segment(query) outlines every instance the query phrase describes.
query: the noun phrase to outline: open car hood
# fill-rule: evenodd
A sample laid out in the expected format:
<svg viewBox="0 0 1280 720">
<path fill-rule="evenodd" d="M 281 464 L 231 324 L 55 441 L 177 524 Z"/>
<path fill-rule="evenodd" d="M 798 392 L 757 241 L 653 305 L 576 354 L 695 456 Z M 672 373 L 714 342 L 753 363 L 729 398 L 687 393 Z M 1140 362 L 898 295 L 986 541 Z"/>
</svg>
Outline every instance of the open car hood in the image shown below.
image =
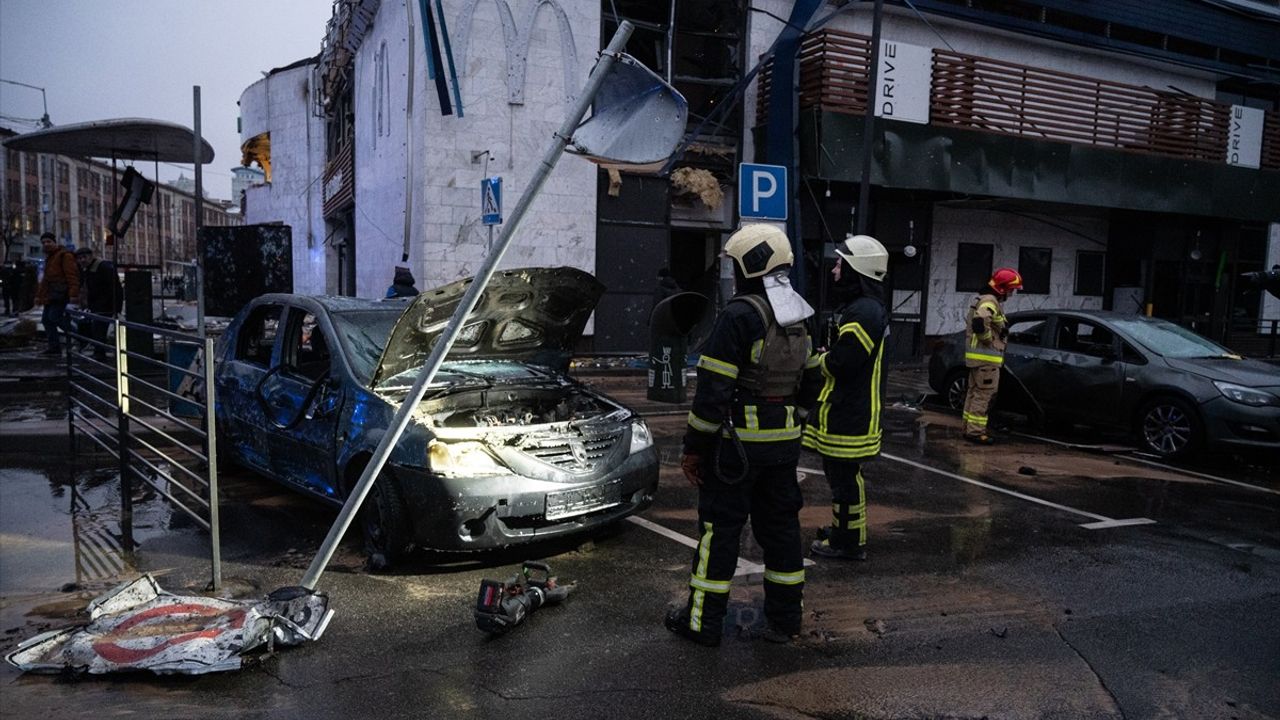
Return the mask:
<svg viewBox="0 0 1280 720">
<path fill-rule="evenodd" d="M 447 356 L 451 359 L 506 359 L 532 362 L 565 370 L 574 348 L 605 287 L 590 274 L 573 267 L 502 270 L 495 272 Z M 393 329 L 372 378 L 374 387 L 403 372 L 423 366 L 473 279 L 468 278 L 419 294 L 400 317 Z"/>
</svg>

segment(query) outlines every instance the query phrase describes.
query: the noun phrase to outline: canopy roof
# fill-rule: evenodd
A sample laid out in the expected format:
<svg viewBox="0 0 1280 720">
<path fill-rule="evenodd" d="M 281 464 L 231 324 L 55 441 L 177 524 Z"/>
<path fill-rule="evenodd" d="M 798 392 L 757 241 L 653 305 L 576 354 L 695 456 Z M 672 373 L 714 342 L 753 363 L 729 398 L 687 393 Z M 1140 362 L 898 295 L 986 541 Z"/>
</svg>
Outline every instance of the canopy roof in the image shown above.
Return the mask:
<svg viewBox="0 0 1280 720">
<path fill-rule="evenodd" d="M 121 118 L 64 125 L 38 130 L 13 137 L 4 142 L 5 147 L 19 151 L 126 160 L 148 160 L 189 164 L 194 160 L 194 132 L 187 127 L 166 121 L 138 118 Z M 214 150 L 206 140 L 201 139 L 201 163 L 211 163 L 214 158 Z"/>
</svg>

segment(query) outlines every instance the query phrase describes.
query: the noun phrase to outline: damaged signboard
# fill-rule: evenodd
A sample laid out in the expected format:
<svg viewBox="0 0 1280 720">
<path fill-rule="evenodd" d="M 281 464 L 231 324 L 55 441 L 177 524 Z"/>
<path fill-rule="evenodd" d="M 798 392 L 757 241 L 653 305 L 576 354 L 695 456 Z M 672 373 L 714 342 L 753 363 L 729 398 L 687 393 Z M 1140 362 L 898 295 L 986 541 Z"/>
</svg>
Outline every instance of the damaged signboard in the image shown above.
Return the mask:
<svg viewBox="0 0 1280 720">
<path fill-rule="evenodd" d="M 196 596 L 180 596 L 162 590 L 149 574 L 119 586 L 88 606 L 90 622 L 86 625 L 48 632 L 29 639 L 6 657 L 7 662 L 26 672 L 72 672 L 94 674 L 135 671 L 147 671 L 159 674 L 199 674 L 240 669 L 248 652 L 278 645 L 289 646 L 320 639 L 333 614 L 326 595 L 299 588 L 280 588 L 256 604 Z"/>
</svg>

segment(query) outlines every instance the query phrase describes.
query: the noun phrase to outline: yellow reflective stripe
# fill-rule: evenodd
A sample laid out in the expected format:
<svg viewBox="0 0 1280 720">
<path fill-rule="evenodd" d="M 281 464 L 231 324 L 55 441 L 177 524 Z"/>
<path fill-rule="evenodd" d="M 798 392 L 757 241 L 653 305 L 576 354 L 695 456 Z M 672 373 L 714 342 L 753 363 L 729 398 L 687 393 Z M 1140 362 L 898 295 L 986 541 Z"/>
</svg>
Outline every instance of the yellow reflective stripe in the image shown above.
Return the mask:
<svg viewBox="0 0 1280 720">
<path fill-rule="evenodd" d="M 710 433 L 714 433 L 720 429 L 720 424 L 708 421 L 697 416 L 691 411 L 688 413 L 688 425 L 698 431 Z"/>
<path fill-rule="evenodd" d="M 771 442 L 795 440 L 801 438 L 802 430 L 799 426 L 775 429 L 756 429 L 742 428 L 737 430 L 738 438 L 744 442 Z"/>
<path fill-rule="evenodd" d="M 994 316 L 1000 316 L 1000 311 L 999 307 L 996 303 L 989 301 L 979 302 L 978 309 L 988 308 Z"/>
<path fill-rule="evenodd" d="M 703 522 L 704 530 L 698 546 L 698 556 L 699 560 L 692 579 L 705 579 L 709 558 L 710 545 L 713 534 L 713 528 L 711 522 Z M 691 630 L 700 631 L 702 626 L 702 614 L 705 594 L 703 590 L 695 587 L 692 599 L 689 624 Z"/>
<path fill-rule="evenodd" d="M 871 420 L 869 429 L 871 434 L 879 434 L 880 430 L 881 400 L 881 374 L 883 350 L 882 344 L 876 356 L 873 371 L 870 390 L 871 406 Z"/>
<path fill-rule="evenodd" d="M 867 353 L 871 352 L 875 344 L 863 327 L 857 322 L 853 322 L 844 325 L 839 328 L 839 335 L 842 336 L 847 332 L 852 332 L 864 347 Z"/>
<path fill-rule="evenodd" d="M 806 435 L 812 434 L 828 444 L 846 446 L 860 446 L 880 441 L 882 436 L 880 432 L 876 432 L 858 436 L 842 435 L 830 433 L 820 428 L 815 428 L 811 426 L 806 429 Z"/>
<path fill-rule="evenodd" d="M 763 339 L 757 340 L 752 344 L 749 355 L 751 362 L 758 364 L 759 362 L 761 351 L 762 351 Z"/>
<path fill-rule="evenodd" d="M 976 425 L 985 426 L 988 424 L 988 416 L 967 413 L 963 413 L 963 419 L 968 422 L 972 423 Z"/>
<path fill-rule="evenodd" d="M 975 350 L 970 350 L 965 353 L 965 360 L 974 360 L 982 362 L 986 362 L 998 365 L 1003 365 L 1003 356 L 999 354 L 987 353 Z"/>
<path fill-rule="evenodd" d="M 700 358 L 697 367 L 734 379 L 738 378 L 739 372 L 739 368 L 735 365 L 711 357 L 704 354 Z"/>
<path fill-rule="evenodd" d="M 817 399 L 821 402 L 825 402 L 833 390 L 835 385 L 835 380 L 826 366 L 826 360 L 829 353 L 824 353 L 819 356 L 819 365 L 825 380 L 824 384 Z"/>
<path fill-rule="evenodd" d="M 865 517 L 855 520 L 848 521 L 846 525 L 846 529 L 853 530 L 865 528 L 867 523 Z"/>
<path fill-rule="evenodd" d="M 764 575 L 764 581 L 785 585 L 796 585 L 805 582 L 805 572 L 803 569 L 795 572 L 783 572 L 766 569 Z"/>
<path fill-rule="evenodd" d="M 750 430 L 758 430 L 759 428 L 758 407 L 754 405 L 744 405 L 744 416 L 746 428 Z"/>
<path fill-rule="evenodd" d="M 789 428 L 795 427 L 795 407 L 791 405 L 785 406 L 786 412 L 786 427 Z"/>
<path fill-rule="evenodd" d="M 819 366 L 821 362 L 821 356 L 816 354 L 811 354 L 806 361 L 805 365 L 805 369 L 811 369 Z"/>
<path fill-rule="evenodd" d="M 691 577 L 690 585 L 696 589 L 722 594 L 730 592 L 731 586 L 731 581 L 715 581 L 697 577 Z"/>
</svg>

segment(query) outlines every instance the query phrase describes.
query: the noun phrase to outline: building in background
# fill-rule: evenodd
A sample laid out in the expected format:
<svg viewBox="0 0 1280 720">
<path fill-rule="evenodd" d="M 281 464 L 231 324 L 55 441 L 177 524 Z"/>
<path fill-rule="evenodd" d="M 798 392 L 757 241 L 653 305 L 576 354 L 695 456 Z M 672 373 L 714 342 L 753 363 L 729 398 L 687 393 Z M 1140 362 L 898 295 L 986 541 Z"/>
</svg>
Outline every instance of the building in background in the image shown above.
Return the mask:
<svg viewBox="0 0 1280 720">
<path fill-rule="evenodd" d="M 123 174 L 124 163 L 114 172 L 110 165 L 99 161 L 39 153 L 18 152 L 3 148 L 3 183 L 0 201 L 9 259 L 44 260 L 38 236 L 47 230 L 54 233 L 61 243 L 73 247 L 91 247 L 104 258 L 118 258 L 120 266 L 148 266 L 158 268 L 166 262 L 191 262 L 195 256 L 195 204 L 193 194 L 165 184 L 158 184 L 150 204 L 142 204 L 118 249 L 106 245 L 109 221 L 123 190 L 114 186 Z M 205 225 L 240 225 L 239 208 L 228 201 L 205 199 L 202 204 Z M 0 140 L 17 135 L 14 131 L 0 129 Z"/>
<path fill-rule="evenodd" d="M 231 169 L 232 176 L 231 197 L 233 202 L 240 203 L 244 198 L 245 193 L 249 187 L 265 184 L 265 174 L 260 168 L 237 166 Z"/>
</svg>

